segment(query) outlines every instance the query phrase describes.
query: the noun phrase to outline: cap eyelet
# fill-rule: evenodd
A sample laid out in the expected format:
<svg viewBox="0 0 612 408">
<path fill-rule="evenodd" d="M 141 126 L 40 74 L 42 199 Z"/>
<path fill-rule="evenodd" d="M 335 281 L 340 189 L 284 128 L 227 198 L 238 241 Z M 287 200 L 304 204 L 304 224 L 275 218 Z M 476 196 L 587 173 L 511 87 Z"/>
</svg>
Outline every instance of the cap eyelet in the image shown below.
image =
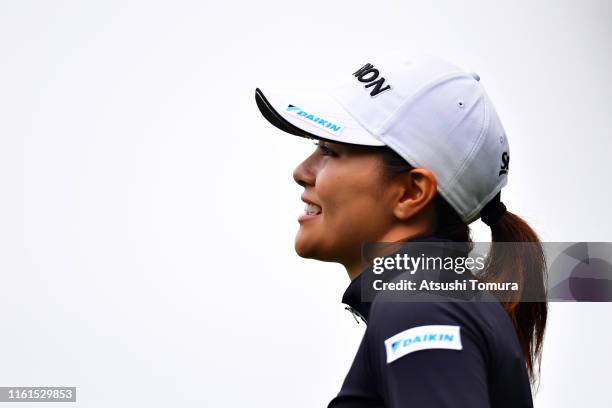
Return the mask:
<svg viewBox="0 0 612 408">
<path fill-rule="evenodd" d="M 458 107 L 460 108 L 464 108 L 465 105 L 463 101 L 459 100 L 457 103 Z"/>
</svg>

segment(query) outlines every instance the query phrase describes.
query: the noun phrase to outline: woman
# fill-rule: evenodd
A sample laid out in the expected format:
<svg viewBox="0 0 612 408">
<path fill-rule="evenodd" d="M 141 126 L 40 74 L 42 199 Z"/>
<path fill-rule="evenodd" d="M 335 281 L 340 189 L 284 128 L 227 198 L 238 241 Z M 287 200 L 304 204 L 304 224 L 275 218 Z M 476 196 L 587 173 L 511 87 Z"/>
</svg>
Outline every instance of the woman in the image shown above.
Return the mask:
<svg viewBox="0 0 612 408">
<path fill-rule="evenodd" d="M 427 54 L 409 58 L 379 58 L 362 66 L 328 94 L 318 96 L 269 94 L 256 89 L 256 102 L 263 116 L 277 127 L 291 134 L 319 140 L 317 149 L 294 170 L 294 180 L 305 189 L 302 198 L 306 206 L 295 241 L 296 252 L 303 257 L 343 264 L 352 280 L 342 300 L 368 323 L 363 340 L 338 396 L 331 401 L 328 407 L 533 407 L 530 384 L 536 378 L 547 314 L 544 259 L 537 235 L 522 219 L 508 211 L 499 199 L 502 187 L 506 184 L 509 167 L 509 145 L 503 127 L 476 73 L 467 73 L 447 61 Z M 366 301 L 361 294 L 368 266 L 361 257 L 364 242 L 471 242 L 469 224 L 479 218 L 491 227 L 493 246 L 484 271 L 477 278 L 486 282 L 514 281 L 524 284 L 516 295 L 498 302 L 444 301 L 442 295 L 416 294 L 420 301 L 392 302 L 381 296 Z M 530 242 L 530 246 L 495 250 L 498 242 Z M 539 302 L 523 302 L 527 287 L 531 298 Z"/>
</svg>

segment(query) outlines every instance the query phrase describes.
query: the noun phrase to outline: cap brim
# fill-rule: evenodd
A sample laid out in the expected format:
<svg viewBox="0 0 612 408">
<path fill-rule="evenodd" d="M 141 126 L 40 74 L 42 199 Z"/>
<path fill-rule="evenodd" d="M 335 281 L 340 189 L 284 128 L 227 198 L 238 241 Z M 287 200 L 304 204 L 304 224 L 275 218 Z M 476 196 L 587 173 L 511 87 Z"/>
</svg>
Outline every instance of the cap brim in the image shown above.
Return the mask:
<svg viewBox="0 0 612 408">
<path fill-rule="evenodd" d="M 256 103 L 263 116 L 274 126 L 290 134 L 306 138 L 326 140 L 335 142 L 368 146 L 384 146 L 385 144 L 377 139 L 358 123 L 333 97 L 326 95 L 310 95 L 302 93 L 298 96 L 292 96 L 285 94 L 267 92 L 266 97 L 258 87 L 255 92 Z"/>
</svg>

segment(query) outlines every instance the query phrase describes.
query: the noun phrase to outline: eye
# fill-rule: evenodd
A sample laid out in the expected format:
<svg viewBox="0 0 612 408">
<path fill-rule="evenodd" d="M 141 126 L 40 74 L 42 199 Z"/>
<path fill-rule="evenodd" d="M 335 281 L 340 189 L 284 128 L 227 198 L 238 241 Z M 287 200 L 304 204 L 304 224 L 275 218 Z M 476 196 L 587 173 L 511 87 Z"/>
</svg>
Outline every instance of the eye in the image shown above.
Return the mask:
<svg viewBox="0 0 612 408">
<path fill-rule="evenodd" d="M 324 156 L 328 156 L 337 157 L 338 155 L 335 151 L 330 148 L 325 144 L 319 141 L 315 143 L 315 144 Z"/>
</svg>

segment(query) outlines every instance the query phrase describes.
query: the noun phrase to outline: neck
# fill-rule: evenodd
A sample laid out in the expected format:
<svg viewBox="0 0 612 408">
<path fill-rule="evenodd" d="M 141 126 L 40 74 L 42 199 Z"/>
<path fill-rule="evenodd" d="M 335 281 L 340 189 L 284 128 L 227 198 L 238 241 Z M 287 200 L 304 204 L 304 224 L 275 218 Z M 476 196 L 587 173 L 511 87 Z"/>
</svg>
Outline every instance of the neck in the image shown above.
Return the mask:
<svg viewBox="0 0 612 408">
<path fill-rule="evenodd" d="M 434 232 L 427 230 L 423 230 L 416 232 L 414 230 L 410 231 L 404 231 L 394 230 L 386 234 L 380 239 L 379 239 L 374 242 L 388 243 L 409 241 L 422 236 L 430 235 Z M 353 280 L 359 276 L 368 265 L 364 263 L 361 254 L 361 247 L 360 249 L 358 257 L 349 261 L 343 263 L 344 266 L 350 279 Z M 392 248 L 389 246 L 389 252 L 393 252 Z M 384 254 L 379 255 L 384 257 Z"/>
<path fill-rule="evenodd" d="M 358 261 L 350 264 L 346 264 L 344 265 L 348 275 L 351 280 L 353 280 L 357 278 L 362 272 L 366 267 L 366 266 L 362 261 L 360 258 Z"/>
</svg>

